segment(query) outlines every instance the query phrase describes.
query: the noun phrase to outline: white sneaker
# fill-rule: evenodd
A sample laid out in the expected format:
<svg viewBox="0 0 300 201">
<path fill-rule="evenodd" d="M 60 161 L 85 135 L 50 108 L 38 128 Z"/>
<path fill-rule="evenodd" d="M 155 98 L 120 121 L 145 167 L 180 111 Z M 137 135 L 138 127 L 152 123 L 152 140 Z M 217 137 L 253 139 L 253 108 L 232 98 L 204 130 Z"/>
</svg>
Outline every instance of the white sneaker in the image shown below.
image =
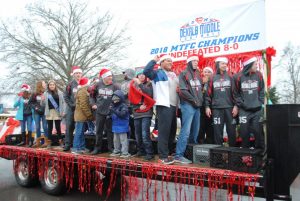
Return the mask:
<svg viewBox="0 0 300 201">
<path fill-rule="evenodd" d="M 119 157 L 124 158 L 129 158 L 131 156 L 128 152 L 127 154 L 121 154 L 121 156 Z"/>
<path fill-rule="evenodd" d="M 114 152 L 109 155 L 111 156 L 120 156 L 120 152 Z"/>
</svg>

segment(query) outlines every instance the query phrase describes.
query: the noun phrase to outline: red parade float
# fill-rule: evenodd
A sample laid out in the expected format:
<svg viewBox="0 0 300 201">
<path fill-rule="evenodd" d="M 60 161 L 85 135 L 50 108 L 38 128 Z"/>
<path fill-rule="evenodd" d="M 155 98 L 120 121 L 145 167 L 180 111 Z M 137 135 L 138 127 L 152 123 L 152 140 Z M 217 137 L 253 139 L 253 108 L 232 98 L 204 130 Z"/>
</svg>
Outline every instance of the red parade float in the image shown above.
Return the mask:
<svg viewBox="0 0 300 201">
<path fill-rule="evenodd" d="M 121 200 L 125 200 L 126 196 L 133 200 L 142 195 L 142 200 L 167 200 L 171 194 L 168 190 L 168 183 L 173 183 L 177 189 L 175 197 L 179 200 L 190 200 L 185 196 L 190 192 L 186 186 L 194 186 L 192 200 L 206 200 L 208 195 L 208 200 L 217 200 L 216 195 L 219 190 L 223 189 L 227 189 L 227 200 L 233 200 L 235 193 L 239 200 L 243 194 L 252 198 L 256 196 L 264 197 L 263 175 L 258 173 L 246 173 L 223 169 L 218 169 L 196 165 L 172 165 L 168 166 L 152 162 L 146 162 L 140 159 L 132 158 L 127 160 L 118 158 L 111 157 L 107 154 L 100 154 L 96 156 L 86 155 L 76 155 L 64 152 L 58 149 L 38 149 L 5 145 L 0 145 L 0 157 L 14 161 L 14 170 L 17 182 L 22 186 L 31 186 L 39 179 L 43 189 L 47 193 L 57 195 L 63 193 L 65 189 L 71 189 L 76 186 L 80 192 L 86 192 L 95 191 L 100 195 L 109 196 L 116 185 L 117 179 L 121 179 Z M 276 51 L 272 48 L 267 48 L 267 50 L 258 51 L 240 54 L 227 55 L 230 72 L 235 73 L 239 71 L 241 67 L 241 59 L 245 56 L 253 55 L 260 59 L 260 67 L 267 66 L 268 83 L 270 80 L 271 58 L 274 56 Z M 206 66 L 212 66 L 215 57 L 209 58 L 201 58 L 199 67 L 201 69 Z M 186 66 L 185 61 L 178 61 L 174 63 L 174 72 L 179 73 Z M 208 188 L 208 194 L 203 195 L 203 188 Z M 244 163 L 252 165 L 252 161 L 247 159 Z M 154 190 L 150 191 L 150 185 Z"/>
<path fill-rule="evenodd" d="M 123 159 L 116 157 L 111 157 L 106 153 L 93 156 L 86 154 L 81 155 L 64 152 L 58 148 L 45 149 L 13 146 L 4 143 L 0 145 L 0 157 L 10 160 L 14 160 L 14 171 L 17 182 L 22 186 L 29 187 L 39 180 L 44 191 L 49 194 L 58 195 L 69 189 L 76 188 L 82 192 L 96 191 L 100 195 L 108 198 L 119 181 L 121 190 L 121 200 L 218 200 L 217 196 L 220 191 L 225 191 L 223 199 L 230 200 L 241 200 L 243 196 L 249 196 L 253 201 L 255 197 L 262 197 L 272 201 L 274 197 L 273 164 L 272 160 L 256 160 L 256 155 L 251 155 L 251 150 L 240 156 L 242 165 L 246 171 L 240 172 L 241 168 L 228 168 L 231 162 L 228 152 L 219 152 L 219 166 L 211 167 L 196 164 L 184 165 L 163 165 L 156 162 L 146 162 L 141 159 L 133 157 L 128 159 Z M 151 50 L 152 56 L 163 53 L 182 53 L 194 50 L 199 51 L 205 48 L 219 48 L 220 52 L 212 52 L 212 54 L 199 54 L 199 69 L 209 66 L 213 68 L 216 55 L 220 56 L 225 55 L 228 59 L 228 72 L 234 74 L 240 71 L 242 67 L 241 62 L 245 56 L 255 56 L 258 60 L 258 66 L 265 78 L 267 89 L 271 86 L 271 62 L 277 51 L 272 46 L 265 49 L 264 40 L 264 30 L 256 29 L 258 27 L 264 29 L 264 24 L 258 13 L 264 17 L 264 6 L 258 8 L 246 6 L 246 9 L 234 8 L 229 8 L 223 18 L 205 18 L 199 16 L 188 23 L 180 26 L 180 42 L 176 42 L 169 46 L 157 46 Z M 229 11 L 246 11 L 253 9 L 254 14 L 242 19 L 253 20 L 255 25 L 262 23 L 262 26 L 254 26 L 249 29 L 246 25 L 243 30 L 240 26 L 248 23 L 237 19 L 229 19 L 227 24 L 225 17 L 240 16 L 236 15 L 228 16 Z M 185 58 L 178 58 L 173 63 L 173 71 L 178 74 L 187 67 Z M 9 129 L 5 134 L 7 143 L 11 141 L 9 134 L 18 123 L 11 122 Z M 275 149 L 275 144 L 267 144 L 267 149 Z M 159 33 L 168 33 L 168 31 L 154 29 Z M 252 4 L 264 4 L 264 1 L 257 1 Z M 196 32 L 202 41 L 196 41 Z M 213 24 L 213 30 L 206 29 Z M 228 44 L 232 45 L 233 49 L 228 49 Z M 274 139 L 270 134 L 267 139 Z M 202 36 L 200 30 L 206 32 Z M 225 25 L 219 31 L 220 25 Z M 220 40 L 214 39 L 220 36 Z M 256 169 L 248 169 L 255 166 Z M 203 47 L 203 43 L 208 45 Z M 274 154 L 270 150 L 270 155 Z M 178 50 L 179 46 L 183 49 Z M 224 34 L 220 34 L 223 30 Z"/>
</svg>

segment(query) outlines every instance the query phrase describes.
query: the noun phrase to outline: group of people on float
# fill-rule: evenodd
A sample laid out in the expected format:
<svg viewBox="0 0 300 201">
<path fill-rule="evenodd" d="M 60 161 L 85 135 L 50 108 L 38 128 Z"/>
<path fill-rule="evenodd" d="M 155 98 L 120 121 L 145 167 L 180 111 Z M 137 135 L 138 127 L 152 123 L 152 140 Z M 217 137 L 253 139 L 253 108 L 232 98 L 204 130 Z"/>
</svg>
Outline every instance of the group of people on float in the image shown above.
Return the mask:
<svg viewBox="0 0 300 201">
<path fill-rule="evenodd" d="M 131 69 L 125 71 L 126 81 L 121 85 L 114 81 L 112 72 L 105 68 L 100 70 L 99 79 L 89 84 L 88 78 L 82 76 L 82 70 L 75 65 L 72 69 L 73 80 L 67 84 L 64 94 L 59 91 L 54 80 L 50 80 L 47 84 L 38 80 L 35 93 L 30 94 L 30 86 L 23 84 L 21 93 L 14 106 L 18 108 L 16 119 L 21 120 L 21 127 L 23 140 L 19 145 L 24 145 L 26 140 L 26 125 L 27 125 L 29 145 L 35 147 L 51 147 L 53 123 L 54 120 L 59 142 L 62 146 L 60 122 L 64 116 L 66 120 L 66 130 L 63 151 L 68 151 L 72 148 L 72 153 L 77 154 L 86 153 L 84 133 L 87 129 L 85 125 L 93 125 L 92 121 L 96 121 L 96 138 L 94 148 L 90 154 L 95 155 L 101 153 L 103 146 L 103 134 L 105 129 L 108 147 L 111 156 L 130 157 L 128 150 L 128 141 L 130 130 L 134 130 L 138 151 L 136 157 L 143 156 L 145 160 L 154 160 L 154 150 L 150 133 L 151 122 L 155 108 L 158 131 L 157 148 L 160 164 L 171 164 L 175 162 L 186 164 L 193 162 L 183 156 L 188 143 L 198 143 L 223 144 L 223 132 L 225 123 L 228 136 L 228 146 L 236 146 L 236 124 L 240 124 L 240 135 L 242 139 L 241 147 L 250 148 L 249 136 L 251 132 L 255 137 L 255 148 L 263 148 L 264 144 L 259 122 L 264 102 L 264 82 L 262 74 L 257 70 L 257 57 L 245 57 L 241 62 L 244 70 L 234 75 L 227 72 L 228 62 L 227 57 L 216 57 L 214 67 L 205 67 L 201 75 L 198 64 L 200 58 L 196 55 L 191 55 L 187 57 L 185 69 L 177 76 L 172 69 L 173 63 L 171 55 L 162 55 L 154 57 L 144 68 L 135 72 Z M 175 150 L 172 146 L 176 136 L 178 114 L 180 114 L 181 126 Z M 36 132 L 35 145 L 33 142 L 31 126 L 32 116 L 35 118 Z M 40 126 L 42 122 L 45 133 L 45 142 L 42 146 L 40 142 L 41 136 Z M 129 129 L 130 115 L 133 116 L 134 129 Z M 74 128 L 75 134 L 73 139 Z"/>
</svg>

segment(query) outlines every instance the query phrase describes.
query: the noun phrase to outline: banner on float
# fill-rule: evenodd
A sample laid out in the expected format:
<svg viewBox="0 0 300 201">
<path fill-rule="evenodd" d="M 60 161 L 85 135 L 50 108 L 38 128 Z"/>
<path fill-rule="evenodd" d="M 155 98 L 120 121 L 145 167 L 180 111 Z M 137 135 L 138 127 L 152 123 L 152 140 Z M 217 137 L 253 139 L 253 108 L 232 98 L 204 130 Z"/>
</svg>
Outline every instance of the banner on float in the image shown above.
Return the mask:
<svg viewBox="0 0 300 201">
<path fill-rule="evenodd" d="M 159 44 L 151 48 L 150 53 L 151 55 L 164 54 L 169 54 L 173 56 L 174 60 L 184 60 L 189 54 L 198 54 L 206 57 L 222 55 L 239 53 L 260 50 L 266 48 L 265 27 L 265 0 L 260 0 L 249 3 L 206 13 L 200 13 L 195 16 L 177 21 L 164 22 L 165 25 L 163 29 L 157 31 L 164 40 L 159 42 Z"/>
</svg>

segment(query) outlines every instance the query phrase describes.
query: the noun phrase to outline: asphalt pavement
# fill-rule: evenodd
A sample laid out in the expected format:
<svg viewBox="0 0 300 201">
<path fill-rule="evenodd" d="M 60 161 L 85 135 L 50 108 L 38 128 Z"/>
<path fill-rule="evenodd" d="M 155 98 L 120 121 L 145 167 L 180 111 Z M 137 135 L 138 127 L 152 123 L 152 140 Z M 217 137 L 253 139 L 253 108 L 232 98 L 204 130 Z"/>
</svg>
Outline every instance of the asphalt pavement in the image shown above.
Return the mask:
<svg viewBox="0 0 300 201">
<path fill-rule="evenodd" d="M 25 188 L 18 185 L 15 179 L 13 171 L 13 163 L 12 161 L 0 158 L 0 200 L 3 201 L 80 201 L 84 200 L 89 201 L 98 201 L 105 200 L 105 198 L 98 195 L 94 192 L 86 193 L 82 193 L 75 189 L 72 190 L 60 196 L 54 196 L 44 193 L 39 184 L 34 187 L 29 188 Z M 109 201 L 116 201 L 120 200 L 120 191 L 115 190 L 108 200 Z M 117 186 L 116 189 L 120 189 Z"/>
</svg>

